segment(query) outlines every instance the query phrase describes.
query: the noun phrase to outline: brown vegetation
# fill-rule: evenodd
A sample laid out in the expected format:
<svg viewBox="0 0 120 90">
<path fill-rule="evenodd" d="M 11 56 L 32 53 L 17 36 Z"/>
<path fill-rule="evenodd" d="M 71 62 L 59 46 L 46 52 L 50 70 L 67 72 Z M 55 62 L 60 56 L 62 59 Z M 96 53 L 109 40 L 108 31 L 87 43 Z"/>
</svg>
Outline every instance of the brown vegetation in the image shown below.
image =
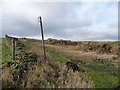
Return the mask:
<svg viewBox="0 0 120 90">
<path fill-rule="evenodd" d="M 76 50 L 81 50 L 85 52 L 90 52 L 88 51 L 96 52 L 100 54 L 100 53 L 113 54 L 118 54 L 118 49 L 117 51 L 118 47 L 118 42 L 100 42 L 86 41 L 78 41 L 80 42 L 75 41 L 65 40 L 60 40 L 48 38 L 50 39 L 46 40 L 46 43 L 52 45 L 69 45 L 70 46 L 71 45 L 75 47 L 76 45 Z"/>
<path fill-rule="evenodd" d="M 71 70 L 67 70 L 66 66 L 64 64 L 54 61 L 50 61 L 48 62 L 41 62 L 37 64 L 39 65 L 33 65 L 26 74 L 27 76 L 24 75 L 24 78 L 21 78 L 19 74 L 21 73 L 17 72 L 13 72 L 15 73 L 14 75 L 11 71 L 10 73 L 9 70 L 5 69 L 3 70 L 2 79 L 3 88 L 33 88 L 88 88 L 93 87 L 93 83 L 88 79 L 86 77 L 83 73 L 79 72 L 74 72 Z M 20 78 L 22 79 L 19 79 Z"/>
<path fill-rule="evenodd" d="M 66 66 L 65 65 L 54 61 L 54 62 L 49 61 L 49 63 L 40 64 L 39 66 L 35 66 L 29 71 L 28 80 L 26 86 L 26 87 L 39 88 L 45 88 L 43 87 L 50 88 L 88 88 L 93 87 L 92 81 L 91 83 L 84 75 L 85 74 L 83 74 L 79 72 L 74 72 L 71 70 L 67 70 Z"/>
<path fill-rule="evenodd" d="M 17 45 L 16 61 L 13 61 L 7 62 L 7 66 L 3 67 L 2 78 L 3 89 L 4 88 L 93 88 L 95 84 L 91 81 L 88 79 L 87 75 L 89 72 L 81 66 L 87 64 L 83 61 L 85 60 L 84 58 L 82 62 L 82 57 L 85 57 L 89 59 L 87 60 L 99 61 L 103 63 L 113 60 L 115 61 L 118 59 L 117 56 L 116 50 L 114 46 L 114 45 L 107 43 L 108 44 L 103 43 L 85 42 L 74 42 L 62 40 L 58 41 L 56 40 L 52 40 L 54 41 L 49 40 L 49 44 L 46 46 L 49 47 L 47 50 L 47 62 L 43 62 L 43 57 L 42 59 L 43 54 L 42 49 L 42 45 L 40 45 L 40 41 L 27 39 L 29 40 L 23 39 L 17 40 L 20 41 Z M 80 58 L 80 60 L 74 59 L 76 60 L 70 61 L 67 60 L 69 58 L 65 58 L 66 61 L 62 62 L 56 61 L 57 59 L 55 58 L 65 57 L 64 55 L 68 56 L 72 56 L 76 57 L 76 56 Z M 65 53 L 63 54 L 59 54 L 54 51 L 52 56 L 50 50 L 49 52 L 49 48 L 55 50 L 58 52 Z M 93 77 L 95 76 L 94 72 L 92 72 Z M 53 58 L 54 54 L 56 56 L 58 56 L 54 58 Z M 83 71 L 81 70 L 85 70 L 85 72 Z M 47 40 L 46 43 L 48 43 Z M 95 82 L 100 82 L 98 81 L 97 81 Z M 64 61 L 64 58 L 61 59 L 63 59 Z"/>
<path fill-rule="evenodd" d="M 81 46 L 77 45 L 76 46 L 72 45 L 61 45 L 63 46 L 59 45 L 49 45 L 47 44 L 48 47 L 54 48 L 61 52 L 62 52 L 67 55 L 70 55 L 80 57 L 84 57 L 89 58 L 93 60 L 102 62 L 103 63 L 111 61 L 110 62 L 112 61 L 115 65 L 116 64 L 118 63 L 118 54 L 116 53 L 117 54 L 113 53 L 108 53 L 110 52 L 106 50 L 110 47 L 109 45 L 102 49 L 96 48 L 96 52 L 95 50 L 92 51 L 88 49 L 84 49 L 89 46 L 85 46 L 84 44 L 79 45 Z M 104 45 L 100 45 L 101 48 L 101 46 L 104 47 Z M 118 46 L 114 47 L 112 48 L 118 48 L 116 47 Z M 117 50 L 114 51 L 117 52 Z"/>
<path fill-rule="evenodd" d="M 3 71 L 2 69 L 2 87 L 6 88 L 10 88 L 11 86 L 14 82 L 13 81 L 13 77 L 11 73 L 10 73 L 8 69 L 4 69 Z"/>
</svg>

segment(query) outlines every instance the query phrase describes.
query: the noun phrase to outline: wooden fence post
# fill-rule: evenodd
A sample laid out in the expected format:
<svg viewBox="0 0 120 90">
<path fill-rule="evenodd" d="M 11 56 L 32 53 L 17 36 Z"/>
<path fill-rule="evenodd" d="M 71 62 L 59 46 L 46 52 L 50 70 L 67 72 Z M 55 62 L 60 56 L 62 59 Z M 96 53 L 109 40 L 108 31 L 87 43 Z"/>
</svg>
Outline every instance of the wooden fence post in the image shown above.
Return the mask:
<svg viewBox="0 0 120 90">
<path fill-rule="evenodd" d="M 43 49 L 44 55 L 44 59 L 46 62 L 46 54 L 45 47 L 44 36 L 43 31 L 42 20 L 41 15 L 39 18 L 38 16 L 38 21 L 40 25 L 41 29 L 42 39 Z"/>
</svg>

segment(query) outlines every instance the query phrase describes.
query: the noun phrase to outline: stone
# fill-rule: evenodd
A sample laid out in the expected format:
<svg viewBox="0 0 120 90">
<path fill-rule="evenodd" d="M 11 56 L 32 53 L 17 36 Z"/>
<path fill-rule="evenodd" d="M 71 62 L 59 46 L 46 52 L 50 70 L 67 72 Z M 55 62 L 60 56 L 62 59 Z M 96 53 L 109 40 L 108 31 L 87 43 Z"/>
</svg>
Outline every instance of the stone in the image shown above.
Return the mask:
<svg viewBox="0 0 120 90">
<path fill-rule="evenodd" d="M 73 72 L 78 71 L 80 71 L 79 67 L 77 66 L 78 65 L 72 62 L 68 62 L 70 61 L 66 62 L 66 65 L 69 71 L 70 68 L 71 70 L 72 68 Z"/>
</svg>

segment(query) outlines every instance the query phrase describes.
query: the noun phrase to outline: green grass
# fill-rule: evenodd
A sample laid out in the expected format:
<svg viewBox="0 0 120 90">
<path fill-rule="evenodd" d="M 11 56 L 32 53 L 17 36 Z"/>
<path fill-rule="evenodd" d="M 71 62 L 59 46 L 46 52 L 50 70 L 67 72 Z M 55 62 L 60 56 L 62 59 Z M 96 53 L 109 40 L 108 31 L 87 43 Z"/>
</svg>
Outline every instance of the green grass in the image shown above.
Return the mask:
<svg viewBox="0 0 120 90">
<path fill-rule="evenodd" d="M 112 68 L 111 67 L 107 67 L 106 64 L 103 64 L 99 62 L 90 62 L 90 60 L 88 60 L 85 58 L 80 58 L 73 56 L 68 56 L 63 53 L 58 51 L 55 49 L 47 47 L 47 52 L 49 52 L 53 59 L 56 60 L 63 62 L 65 62 L 72 59 L 75 60 L 75 59 L 79 59 L 84 61 L 88 64 L 94 67 L 99 67 L 97 68 L 105 67 L 99 70 L 96 70 L 93 68 L 86 67 L 85 65 L 79 65 L 80 69 L 84 69 L 86 72 L 87 77 L 88 77 L 94 82 L 95 86 L 95 87 L 100 88 L 109 88 L 116 87 L 118 84 L 118 77 L 113 75 L 109 73 L 108 72 L 108 71 L 112 72 Z M 106 72 L 104 70 L 105 68 Z"/>
<path fill-rule="evenodd" d="M 11 60 L 11 50 L 9 46 L 8 47 L 8 42 L 4 37 L 2 40 L 2 61 L 3 63 L 7 62 Z"/>
<path fill-rule="evenodd" d="M 1 62 L 2 64 L 2 38 L 0 38 L 0 70 L 2 66 Z"/>
<path fill-rule="evenodd" d="M 91 65 L 93 67 L 89 67 L 85 65 L 84 64 L 80 65 L 79 66 L 80 69 L 84 69 L 86 71 L 85 74 L 85 75 L 93 81 L 95 85 L 95 87 L 100 88 L 108 88 L 117 86 L 118 81 L 118 77 L 111 74 L 107 72 L 108 71 L 111 71 L 109 72 L 113 71 L 113 68 L 117 69 L 116 68 L 112 66 L 110 67 L 107 66 L 107 64 L 111 64 L 112 63 L 103 64 L 99 62 L 92 61 L 94 62 L 91 61 L 93 60 L 88 60 L 87 58 L 83 57 L 79 58 L 81 57 L 71 56 L 73 55 L 69 56 L 71 55 L 66 55 L 63 53 L 55 49 L 47 47 L 47 54 L 48 52 L 53 59 L 53 60 L 62 61 L 60 62 L 65 62 L 67 61 L 79 59 L 85 62 L 86 62 L 87 65 Z M 2 47 L 0 47 L 0 51 L 2 51 L 2 62 L 4 63 L 11 60 L 11 52 L 10 45 L 7 43 L 9 43 L 6 39 L 0 39 L 0 41 L 2 40 Z M 22 40 L 21 38 L 21 41 L 25 43 L 28 40 Z M 97 70 L 93 68 L 96 67 L 100 68 L 100 70 Z M 106 70 L 106 72 L 105 73 L 103 69 L 105 69 Z M 101 67 L 105 67 L 103 68 L 101 69 Z M 29 41 L 32 42 L 32 40 Z"/>
<path fill-rule="evenodd" d="M 69 56 L 65 55 L 65 54 L 58 51 L 52 48 L 47 47 L 47 52 L 49 52 L 53 59 L 63 62 L 65 62 L 73 59 L 77 59 L 77 57 Z"/>
<path fill-rule="evenodd" d="M 2 38 L 0 38 L 0 56 L 2 53 Z"/>
<path fill-rule="evenodd" d="M 87 74 L 90 78 L 91 76 L 91 81 L 92 79 L 95 85 L 95 87 L 100 88 L 112 88 L 118 86 L 118 77 L 114 76 L 111 75 L 103 72 L 91 70 L 92 69 L 87 69 Z"/>
</svg>

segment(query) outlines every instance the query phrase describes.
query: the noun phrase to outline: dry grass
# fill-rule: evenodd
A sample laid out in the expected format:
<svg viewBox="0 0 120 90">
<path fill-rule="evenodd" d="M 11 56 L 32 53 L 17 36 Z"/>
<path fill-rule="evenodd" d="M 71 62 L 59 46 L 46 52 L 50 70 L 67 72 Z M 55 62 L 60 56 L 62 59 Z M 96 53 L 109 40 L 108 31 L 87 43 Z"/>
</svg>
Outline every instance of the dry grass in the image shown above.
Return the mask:
<svg viewBox="0 0 120 90">
<path fill-rule="evenodd" d="M 103 53 L 105 54 L 100 54 L 96 52 L 92 52 L 92 51 L 87 52 L 80 50 L 75 49 L 78 47 L 76 46 L 71 45 L 67 46 L 62 45 L 64 46 L 57 45 L 59 46 L 52 45 L 48 45 L 46 46 L 54 48 L 66 54 L 67 55 L 71 55 L 79 57 L 83 57 L 90 58 L 94 60 L 97 59 L 95 60 L 100 59 L 104 61 L 108 61 L 114 59 L 112 58 L 116 58 L 116 60 L 118 55 L 111 54 L 107 54 Z"/>
<path fill-rule="evenodd" d="M 41 43 L 38 41 L 35 42 L 28 40 L 25 42 L 24 43 L 26 47 L 26 51 L 29 52 L 30 52 L 34 53 L 39 56 L 41 55 L 42 56 L 43 55 Z"/>
<path fill-rule="evenodd" d="M 31 67 L 27 73 L 27 74 L 26 78 L 21 79 L 21 84 L 20 81 L 16 79 L 16 81 L 12 80 L 15 78 L 12 73 L 11 73 L 9 69 L 4 69 L 2 75 L 2 82 L 3 88 L 91 88 L 93 87 L 93 83 L 88 79 L 86 77 L 84 73 L 79 72 L 75 72 L 75 73 L 71 70 L 67 70 L 66 66 L 62 63 L 55 61 L 50 61 L 49 59 L 49 62 L 40 62 L 36 65 L 32 66 Z M 18 74 L 17 72 L 16 74 Z"/>
<path fill-rule="evenodd" d="M 2 87 L 5 88 L 10 88 L 11 86 L 14 82 L 13 81 L 13 77 L 11 73 L 10 73 L 8 69 L 4 69 L 3 71 L 2 69 Z"/>
<path fill-rule="evenodd" d="M 62 64 L 58 62 L 52 61 L 53 62 L 49 61 L 49 63 L 43 64 L 38 65 L 40 66 L 35 66 L 29 71 L 27 83 L 26 87 L 29 88 L 88 88 L 93 87 L 93 85 L 85 76 L 85 75 L 79 72 L 75 72 L 75 73 L 71 70 L 68 71 L 66 67 L 67 66 L 65 66 Z"/>
</svg>

